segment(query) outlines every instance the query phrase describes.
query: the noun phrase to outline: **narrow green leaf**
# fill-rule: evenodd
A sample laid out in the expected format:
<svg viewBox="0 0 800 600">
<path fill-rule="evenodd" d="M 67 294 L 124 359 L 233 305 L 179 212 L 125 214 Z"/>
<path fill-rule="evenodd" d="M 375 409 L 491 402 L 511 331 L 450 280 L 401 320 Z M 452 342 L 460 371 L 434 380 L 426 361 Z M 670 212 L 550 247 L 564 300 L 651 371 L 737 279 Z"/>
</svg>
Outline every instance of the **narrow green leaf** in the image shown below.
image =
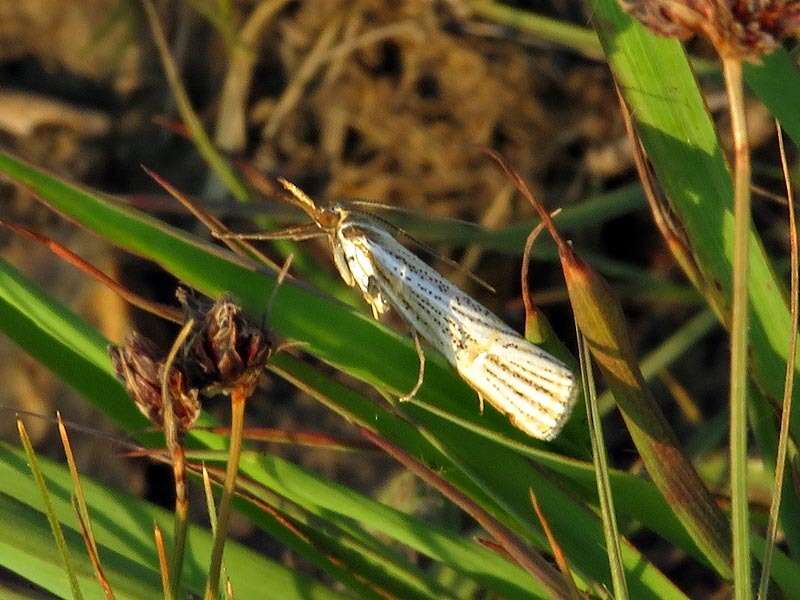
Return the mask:
<svg viewBox="0 0 800 600">
<path fill-rule="evenodd" d="M 30 503 L 17 500 L 4 493 L 0 493 L 0 522 L 4 523 L 0 530 L 0 565 L 60 598 L 72 598 L 71 588 L 64 575 L 62 559 L 52 540 L 52 533 L 45 515 L 32 508 Z M 122 553 L 118 553 L 101 546 L 104 562 L 104 569 L 118 600 L 140 600 L 144 598 L 159 598 L 162 593 L 157 573 Z M 105 600 L 104 594 L 96 579 L 79 533 L 65 527 L 65 539 L 74 563 L 75 571 L 86 600 Z M 0 590 L 0 597 L 9 598 L 5 590 Z M 23 472 L 19 477 L 30 476 Z"/>
<path fill-rule="evenodd" d="M 82 483 L 93 521 L 94 532 L 104 558 L 104 567 L 111 569 L 118 554 L 149 572 L 147 579 L 160 590 L 157 559 L 152 537 L 152 526 L 155 521 L 165 533 L 171 529 L 172 514 L 126 494 L 118 492 L 84 477 Z M 269 560 L 237 543 L 229 541 L 226 550 L 228 570 L 238 594 L 245 598 L 301 598 L 338 599 L 342 596 L 296 572 Z M 0 493 L 28 505 L 36 504 L 38 491 L 30 479 L 22 452 L 0 443 Z M 40 458 L 41 468 L 49 490 L 54 511 L 64 530 L 69 530 L 79 548 L 84 546 L 77 530 L 73 528 L 74 515 L 71 503 L 71 478 L 65 467 Z M 190 543 L 187 547 L 184 583 L 187 589 L 200 595 L 204 588 L 205 576 L 212 539 L 208 530 L 190 526 Z M 84 568 L 86 573 L 94 577 L 91 565 L 87 561 Z M 116 592 L 116 582 L 109 571 L 109 579 Z M 96 590 L 102 595 L 99 585 L 95 584 Z"/>
<path fill-rule="evenodd" d="M 583 385 L 583 393 L 587 409 L 590 438 L 592 443 L 592 454 L 602 518 L 604 535 L 612 577 L 614 596 L 617 600 L 626 600 L 629 596 L 622 563 L 616 513 L 610 484 L 607 454 L 595 386 L 591 353 L 582 334 L 577 330 Z"/>
<path fill-rule="evenodd" d="M 31 473 L 38 489 L 57 549 L 61 559 L 62 565 L 69 581 L 71 593 L 74 600 L 82 600 L 83 597 L 80 586 L 72 565 L 72 560 L 60 523 L 54 512 L 45 480 L 39 467 L 38 460 L 23 422 L 18 417 L 17 422 L 20 437 Z"/>
</svg>

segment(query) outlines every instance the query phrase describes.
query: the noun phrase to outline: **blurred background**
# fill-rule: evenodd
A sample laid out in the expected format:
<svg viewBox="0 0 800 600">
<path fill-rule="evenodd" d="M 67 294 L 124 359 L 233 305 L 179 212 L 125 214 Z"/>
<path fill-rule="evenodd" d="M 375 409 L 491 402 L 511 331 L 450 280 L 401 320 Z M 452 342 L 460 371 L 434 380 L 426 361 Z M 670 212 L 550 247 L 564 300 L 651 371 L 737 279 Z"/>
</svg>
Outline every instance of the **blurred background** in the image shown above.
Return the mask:
<svg viewBox="0 0 800 600">
<path fill-rule="evenodd" d="M 477 146 L 488 146 L 503 154 L 550 209 L 590 206 L 568 236 L 612 282 L 622 299 L 637 348 L 644 355 L 696 312 L 701 303 L 677 268 L 652 222 L 638 183 L 611 76 L 600 55 L 583 2 L 572 0 L 497 3 L 462 0 L 379 1 L 182 0 L 156 3 L 169 47 L 191 102 L 216 146 L 265 172 L 289 178 L 319 200 L 364 199 L 410 210 L 401 219 L 411 234 L 470 269 L 498 290 L 493 296 L 457 272 L 443 270 L 520 331 L 523 325 L 520 283 L 521 251 L 534 212 Z M 167 198 L 139 165 L 154 169 L 241 230 L 253 214 L 264 212 L 286 223 L 295 216 L 269 199 L 243 206 L 230 197 L 191 142 L 175 130 L 181 120 L 141 4 L 133 0 L 0 0 L 0 144 L 30 161 L 67 178 L 120 197 L 165 220 L 205 236 L 205 230 Z M 0 246 L 3 256 L 118 343 L 134 326 L 158 340 L 169 340 L 175 331 L 135 309 L 37 246 L 2 233 Z M 685 440 L 696 452 L 715 447 L 725 434 L 726 338 L 709 320 L 695 346 L 652 386 L 679 432 L 702 419 L 720 419 L 719 439 Z M 1 183 L 2 218 L 43 231 L 143 295 L 164 302 L 173 301 L 176 282 L 152 266 L 119 252 L 47 211 L 23 191 Z M 0 339 L 0 402 L 6 414 L 0 421 L 2 439 L 16 441 L 15 409 L 50 415 L 58 408 L 67 420 L 114 433 L 91 408 L 5 339 Z M 460 518 L 385 458 L 281 447 L 271 448 L 331 477 L 377 494 L 396 506 L 444 521 Z M 771 196 L 781 191 L 772 120 L 756 102 L 748 114 L 755 156 L 756 222 L 775 255 L 787 256 L 783 207 Z M 96 448 L 108 442 L 75 434 L 80 470 L 166 506 L 173 502 L 169 470 Z M 251 402 L 248 424 L 292 429 L 313 428 L 346 434 L 344 422 L 276 378 L 265 378 L 259 402 Z M 574 331 L 558 266 L 543 235 L 530 279 L 535 298 L 566 344 L 574 348 Z M 718 74 L 700 72 L 707 103 L 726 135 L 724 88 Z M 605 430 L 615 466 L 630 468 L 631 442 L 611 415 Z M 40 452 L 61 457 L 52 422 L 30 418 L 27 425 Z M 277 557 L 282 553 L 240 521 L 233 523 L 237 536 Z M 449 219 L 471 221 L 484 229 L 486 243 L 465 245 L 464 227 Z M 335 276 L 326 248 L 312 241 L 307 248 L 322 269 Z M 522 20 L 521 8 L 545 18 L 541 23 Z M 690 47 L 699 60 L 710 53 L 700 42 Z M 660 552 L 639 539 L 645 552 Z"/>
</svg>

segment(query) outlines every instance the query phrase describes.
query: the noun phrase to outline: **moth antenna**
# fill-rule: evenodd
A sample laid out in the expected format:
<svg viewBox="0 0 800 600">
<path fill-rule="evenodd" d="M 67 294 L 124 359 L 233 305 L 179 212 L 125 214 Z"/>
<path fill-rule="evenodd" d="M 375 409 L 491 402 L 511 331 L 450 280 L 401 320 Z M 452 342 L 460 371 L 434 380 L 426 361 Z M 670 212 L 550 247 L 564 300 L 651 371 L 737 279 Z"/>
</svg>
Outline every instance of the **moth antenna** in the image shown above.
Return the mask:
<svg viewBox="0 0 800 600">
<path fill-rule="evenodd" d="M 279 183 L 294 201 L 294 203 L 307 212 L 314 214 L 320 211 L 317 205 L 307 194 L 296 185 L 282 177 L 278 177 L 277 180 Z"/>
<path fill-rule="evenodd" d="M 347 199 L 344 201 L 348 205 L 357 207 L 369 210 L 371 208 L 399 214 L 403 214 L 420 218 L 424 218 L 424 214 L 419 211 L 389 204 L 366 200 L 356 199 Z M 447 217 L 446 219 L 442 219 L 442 221 L 450 222 L 480 232 L 484 231 L 483 227 L 471 221 L 452 217 Z"/>
</svg>

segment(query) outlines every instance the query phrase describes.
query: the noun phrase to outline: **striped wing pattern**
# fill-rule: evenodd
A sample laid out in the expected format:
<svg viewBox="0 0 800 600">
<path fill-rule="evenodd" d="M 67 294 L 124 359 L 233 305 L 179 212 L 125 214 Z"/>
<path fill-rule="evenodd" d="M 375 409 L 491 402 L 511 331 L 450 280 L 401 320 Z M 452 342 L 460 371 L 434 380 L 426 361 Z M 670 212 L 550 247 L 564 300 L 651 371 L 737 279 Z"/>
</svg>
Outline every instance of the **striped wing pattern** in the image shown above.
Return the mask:
<svg viewBox="0 0 800 600">
<path fill-rule="evenodd" d="M 352 280 L 370 304 L 376 317 L 393 306 L 414 329 L 451 362 L 465 381 L 484 399 L 509 418 L 516 427 L 538 439 L 551 440 L 560 432 L 576 401 L 578 388 L 574 374 L 560 361 L 526 340 L 487 309 L 444 278 L 399 243 L 383 229 L 369 222 L 352 219 L 342 224 L 337 233 L 337 244 L 343 253 L 337 263 L 345 263 Z"/>
</svg>

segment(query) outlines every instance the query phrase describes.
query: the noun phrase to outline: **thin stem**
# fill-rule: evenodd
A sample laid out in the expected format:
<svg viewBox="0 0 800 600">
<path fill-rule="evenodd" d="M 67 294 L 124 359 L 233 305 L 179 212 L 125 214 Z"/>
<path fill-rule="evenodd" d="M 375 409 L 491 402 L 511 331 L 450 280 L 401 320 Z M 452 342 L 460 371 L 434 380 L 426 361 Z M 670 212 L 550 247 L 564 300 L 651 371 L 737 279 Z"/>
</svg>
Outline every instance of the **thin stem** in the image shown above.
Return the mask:
<svg viewBox="0 0 800 600">
<path fill-rule="evenodd" d="M 466 4 L 475 14 L 490 21 L 518 29 L 546 42 L 551 42 L 565 46 L 593 60 L 602 59 L 603 54 L 596 33 L 590 29 L 566 23 L 562 21 L 528 11 L 517 9 L 501 3 L 490 0 L 472 0 Z"/>
<path fill-rule="evenodd" d="M 798 256 L 798 235 L 791 182 L 780 125 L 777 129 L 782 166 L 784 171 L 788 205 L 790 248 L 790 301 L 791 323 L 789 346 L 787 357 L 783 403 L 776 463 L 773 495 L 770 508 L 764 555 L 758 593 L 758 598 L 766 600 L 769 588 L 771 565 L 777 531 L 787 455 L 790 418 L 792 408 L 793 388 L 798 327 L 798 280 L 800 268 Z"/>
<path fill-rule="evenodd" d="M 583 391 L 587 410 L 589 431 L 592 448 L 593 462 L 606 546 L 612 578 L 614 596 L 615 600 L 628 600 L 629 594 L 623 567 L 619 542 L 620 537 L 617 524 L 612 492 L 609 480 L 606 450 L 603 437 L 602 423 L 597 404 L 597 396 L 593 376 L 591 354 L 585 339 L 576 325 L 579 355 L 583 377 Z"/>
<path fill-rule="evenodd" d="M 99 553 L 93 531 L 89 514 L 76 463 L 66 427 L 59 411 L 56 412 L 58 428 L 68 465 L 73 486 L 72 502 L 79 522 L 89 558 L 95 573 L 95 575 L 103 590 L 104 595 L 107 600 L 115 600 L 115 596 L 106 576 L 100 560 Z"/>
<path fill-rule="evenodd" d="M 161 386 L 163 409 L 163 426 L 167 448 L 170 454 L 173 469 L 175 492 L 174 546 L 171 566 L 171 590 L 174 597 L 180 597 L 181 575 L 186 539 L 189 503 L 186 486 L 186 477 L 184 452 L 179 437 L 174 414 L 173 398 L 169 388 L 170 374 L 174 360 L 194 326 L 194 319 L 188 319 L 177 336 L 164 363 L 161 375 Z"/>
<path fill-rule="evenodd" d="M 187 127 L 198 151 L 236 199 L 241 202 L 246 202 L 250 198 L 247 189 L 224 159 L 217 151 L 192 105 L 182 81 L 177 67 L 171 55 L 168 43 L 157 12 L 151 0 L 143 0 L 143 4 L 150 28 L 159 53 L 166 77 L 182 119 Z"/>
<path fill-rule="evenodd" d="M 19 436 L 27 458 L 27 462 L 42 499 L 44 512 L 50 525 L 51 530 L 61 562 L 70 586 L 73 600 L 84 600 L 77 576 L 59 519 L 55 512 L 47 487 L 47 483 L 39 464 L 29 436 L 22 420 L 18 416 L 16 422 Z"/>
<path fill-rule="evenodd" d="M 175 490 L 176 494 L 175 503 L 174 538 L 174 550 L 172 560 L 172 577 L 173 595 L 178 598 L 181 579 L 181 573 L 185 551 L 188 520 L 189 501 L 187 492 L 185 456 L 183 447 L 179 443 L 171 451 Z"/>
<path fill-rule="evenodd" d="M 747 488 L 747 385 L 748 275 L 748 250 L 751 218 L 750 213 L 750 167 L 749 146 L 745 113 L 741 62 L 737 58 L 723 57 L 723 64 L 727 93 L 729 98 L 734 144 L 735 171 L 734 176 L 734 237 L 732 306 L 730 350 L 731 354 L 730 377 L 730 408 L 731 412 L 730 435 L 731 483 L 734 583 L 736 600 L 744 600 L 752 597 L 751 569 Z"/>
<path fill-rule="evenodd" d="M 217 524 L 210 562 L 207 586 L 203 600 L 216 600 L 219 594 L 219 583 L 225 540 L 227 532 L 242 446 L 242 434 L 244 422 L 244 412 L 246 397 L 243 390 L 237 387 L 231 393 L 231 433 L 229 455 L 223 487 L 223 491 L 218 511 Z"/>
</svg>

